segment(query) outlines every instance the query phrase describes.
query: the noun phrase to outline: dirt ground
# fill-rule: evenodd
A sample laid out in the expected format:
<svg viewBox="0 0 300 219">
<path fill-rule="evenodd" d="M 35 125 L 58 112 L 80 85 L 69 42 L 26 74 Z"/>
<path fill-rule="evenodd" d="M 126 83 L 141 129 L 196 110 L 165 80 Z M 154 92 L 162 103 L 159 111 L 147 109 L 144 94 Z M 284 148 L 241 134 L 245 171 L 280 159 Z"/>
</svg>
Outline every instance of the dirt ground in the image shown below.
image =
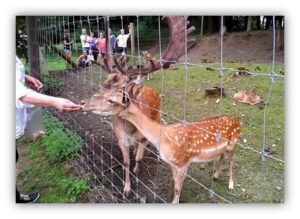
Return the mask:
<svg viewBox="0 0 300 219">
<path fill-rule="evenodd" d="M 225 62 L 256 63 L 271 63 L 272 59 L 272 53 L 273 47 L 272 36 L 273 32 L 270 30 L 262 30 L 264 31 L 241 32 L 225 33 L 224 37 L 223 46 L 223 59 Z M 188 53 L 188 59 L 192 61 L 198 61 L 206 59 L 210 62 L 220 62 L 220 37 L 218 33 L 213 35 L 205 36 L 196 38 L 197 43 L 195 47 L 191 49 Z M 284 50 L 276 50 L 275 57 L 275 63 L 284 63 Z M 158 52 L 158 48 L 154 47 L 153 50 Z"/>
</svg>

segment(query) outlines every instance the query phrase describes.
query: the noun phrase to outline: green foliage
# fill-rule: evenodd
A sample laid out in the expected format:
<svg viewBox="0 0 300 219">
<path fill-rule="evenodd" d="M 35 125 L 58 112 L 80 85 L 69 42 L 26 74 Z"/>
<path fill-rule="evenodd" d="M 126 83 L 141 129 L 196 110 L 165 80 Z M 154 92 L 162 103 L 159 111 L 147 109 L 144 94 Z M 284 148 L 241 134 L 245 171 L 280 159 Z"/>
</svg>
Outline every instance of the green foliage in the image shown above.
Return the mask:
<svg viewBox="0 0 300 219">
<path fill-rule="evenodd" d="M 77 197 L 84 193 L 85 192 L 87 192 L 89 188 L 88 186 L 87 179 L 81 179 L 79 180 L 72 177 L 69 177 L 64 179 L 59 183 L 61 183 L 61 187 L 66 191 L 66 195 L 69 196 L 73 197 Z"/>
<path fill-rule="evenodd" d="M 61 89 L 64 83 L 62 79 L 55 77 L 52 76 L 48 74 L 44 74 L 42 77 L 43 84 L 44 86 L 43 88 L 45 93 L 52 93 L 50 92 L 54 90 L 59 91 Z"/>
<path fill-rule="evenodd" d="M 25 33 L 25 16 L 16 16 L 16 55 L 20 58 L 25 58 L 27 61 L 28 57 L 27 38 L 27 36 Z"/>
<path fill-rule="evenodd" d="M 75 156 L 81 145 L 81 140 L 79 136 L 63 126 L 65 125 L 57 119 L 46 112 L 44 112 L 43 120 L 45 124 L 46 134 L 43 138 L 40 138 L 30 145 L 23 142 L 17 146 L 20 147 L 29 147 L 30 163 L 17 175 L 17 183 L 22 185 L 24 191 L 40 191 L 41 196 L 38 202 L 47 203 L 56 203 L 85 202 L 82 198 L 85 192 L 87 192 L 89 188 L 86 178 L 77 178 L 70 175 L 62 162 L 66 162 L 68 157 Z"/>
<path fill-rule="evenodd" d="M 46 155 L 50 161 L 55 161 L 62 160 L 69 157 L 74 156 L 78 153 L 81 147 L 82 141 L 80 137 L 73 131 L 69 129 L 64 128 L 63 124 L 58 119 L 53 117 L 49 114 L 45 113 L 44 118 L 45 127 L 46 131 L 46 136 L 41 140 L 41 144 L 45 147 L 46 151 Z"/>
</svg>

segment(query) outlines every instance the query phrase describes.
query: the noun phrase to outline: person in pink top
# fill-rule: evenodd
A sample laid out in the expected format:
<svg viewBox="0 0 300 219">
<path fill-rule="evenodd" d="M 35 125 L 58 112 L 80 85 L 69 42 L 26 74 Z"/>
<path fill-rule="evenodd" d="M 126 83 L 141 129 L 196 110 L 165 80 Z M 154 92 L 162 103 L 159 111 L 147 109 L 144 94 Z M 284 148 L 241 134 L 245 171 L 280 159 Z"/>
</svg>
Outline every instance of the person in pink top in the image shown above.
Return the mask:
<svg viewBox="0 0 300 219">
<path fill-rule="evenodd" d="M 103 33 L 101 33 L 100 32 L 99 37 L 97 41 L 97 48 L 99 53 L 99 57 L 102 58 L 105 56 L 106 49 L 105 40 Z"/>
</svg>

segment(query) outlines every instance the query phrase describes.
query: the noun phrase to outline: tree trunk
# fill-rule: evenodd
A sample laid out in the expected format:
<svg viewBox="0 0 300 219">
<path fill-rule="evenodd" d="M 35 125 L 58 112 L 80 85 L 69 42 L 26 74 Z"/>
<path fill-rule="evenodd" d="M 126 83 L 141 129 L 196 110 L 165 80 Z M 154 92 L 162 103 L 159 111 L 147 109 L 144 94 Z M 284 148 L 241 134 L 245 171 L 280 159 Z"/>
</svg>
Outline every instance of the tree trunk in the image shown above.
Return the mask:
<svg viewBox="0 0 300 219">
<path fill-rule="evenodd" d="M 270 29 L 271 22 L 272 18 L 272 16 L 267 16 L 265 17 L 266 19 L 266 24 L 265 28 L 266 30 Z"/>
<path fill-rule="evenodd" d="M 107 53 L 105 57 L 110 72 L 112 72 L 113 66 L 114 64 L 112 47 L 110 37 L 110 31 L 109 33 L 110 25 L 110 21 L 108 16 L 107 15 L 104 19 L 105 33 L 106 39 L 105 44 L 106 42 L 106 47 Z"/>
<path fill-rule="evenodd" d="M 256 21 L 256 29 L 259 30 L 261 29 L 260 16 L 257 16 L 255 17 Z"/>
<path fill-rule="evenodd" d="M 135 42 L 134 27 L 134 23 L 130 23 L 129 28 L 130 37 L 131 41 L 131 54 L 133 58 L 135 55 Z"/>
<path fill-rule="evenodd" d="M 212 16 L 208 16 L 207 19 L 208 22 L 207 23 L 208 28 L 207 26 L 207 32 L 210 33 L 214 32 L 213 31 L 213 17 Z"/>
<path fill-rule="evenodd" d="M 279 24 L 278 27 L 276 39 L 276 49 L 279 50 L 283 50 L 284 48 L 284 30 L 282 26 L 282 18 L 283 18 L 282 16 L 278 16 L 278 18 L 276 15 L 276 17 L 278 21 Z"/>
<path fill-rule="evenodd" d="M 252 27 L 252 17 L 250 16 L 248 16 L 247 23 L 247 27 L 246 31 L 248 32 L 251 31 Z"/>
<path fill-rule="evenodd" d="M 232 31 L 233 21 L 233 17 L 231 16 L 225 16 L 224 19 L 224 25 L 225 25 L 228 32 L 231 32 Z"/>
<path fill-rule="evenodd" d="M 28 53 L 29 69 L 29 73 L 36 78 L 40 79 L 40 68 L 39 57 L 38 32 L 37 17 L 35 16 L 26 16 L 26 30 L 28 37 Z"/>
<path fill-rule="evenodd" d="M 203 28 L 204 20 L 204 16 L 201 16 L 201 23 L 200 34 L 202 37 L 203 33 Z"/>
</svg>

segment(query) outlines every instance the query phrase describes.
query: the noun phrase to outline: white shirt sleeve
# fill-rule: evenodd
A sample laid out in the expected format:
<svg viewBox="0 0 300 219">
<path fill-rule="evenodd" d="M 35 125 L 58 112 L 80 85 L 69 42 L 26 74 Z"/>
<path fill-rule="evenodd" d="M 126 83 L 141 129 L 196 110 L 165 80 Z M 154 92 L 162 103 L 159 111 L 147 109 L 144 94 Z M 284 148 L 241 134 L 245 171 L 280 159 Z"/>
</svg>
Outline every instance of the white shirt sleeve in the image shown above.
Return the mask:
<svg viewBox="0 0 300 219">
<path fill-rule="evenodd" d="M 24 102 L 19 99 L 31 92 L 36 92 L 32 90 L 28 88 L 26 88 L 23 84 L 23 83 L 18 80 L 16 82 L 16 108 L 18 109 L 30 107 L 33 107 L 34 105 L 27 103 Z"/>
<path fill-rule="evenodd" d="M 24 73 L 24 66 L 18 58 L 17 57 L 16 64 L 16 100 L 16 109 L 20 109 L 28 107 L 33 107 L 34 105 L 21 101 L 20 98 L 26 95 L 31 92 L 36 92 L 28 88 L 24 85 L 24 78 L 25 80 Z"/>
</svg>

